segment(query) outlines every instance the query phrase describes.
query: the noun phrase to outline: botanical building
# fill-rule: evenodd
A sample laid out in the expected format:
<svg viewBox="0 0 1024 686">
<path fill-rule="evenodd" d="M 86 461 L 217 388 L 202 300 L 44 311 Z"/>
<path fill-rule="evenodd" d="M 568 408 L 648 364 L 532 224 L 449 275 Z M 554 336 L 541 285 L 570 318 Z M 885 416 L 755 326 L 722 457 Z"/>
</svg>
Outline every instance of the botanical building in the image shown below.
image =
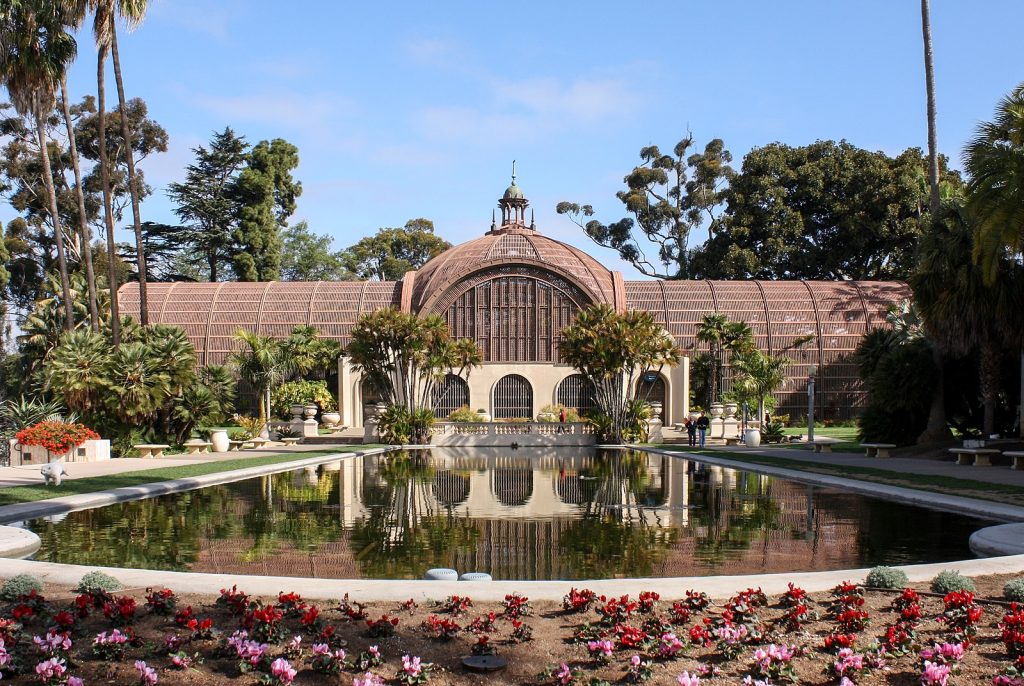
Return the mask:
<svg viewBox="0 0 1024 686">
<path fill-rule="evenodd" d="M 807 413 L 807 375 L 816 371 L 816 416 L 842 419 L 855 412 L 864 400 L 851 355 L 864 332 L 885 324 L 886 308 L 910 295 L 905 284 L 886 282 L 627 280 L 579 249 L 544 235 L 526 217 L 527 201 L 514 179 L 499 202 L 502 217 L 481 237 L 453 247 L 397 281 L 161 283 L 148 284 L 151 320 L 183 327 L 196 349 L 201 364 L 223 363 L 234 348 L 233 334 L 240 328 L 284 338 L 298 325 L 312 325 L 324 336 L 344 343 L 359 316 L 387 306 L 419 314 L 439 313 L 445 317 L 454 336 L 475 339 L 483 354 L 484 364 L 465 380 L 452 377 L 435 413 L 440 417 L 463 405 L 486 410 L 495 418 L 535 417 L 543 406 L 555 402 L 586 409 L 591 401 L 581 377 L 559 359 L 560 333 L 582 308 L 601 302 L 620 310 L 647 309 L 688 353 L 702 349 L 695 341 L 696 328 L 704 314 L 718 312 L 751 326 L 758 346 L 765 352 L 790 356 L 787 385 L 779 392 L 779 412 L 798 416 Z M 666 423 L 679 422 L 688 411 L 688 364 L 681 365 L 649 380 L 652 400 L 661 400 Z M 344 425 L 362 426 L 364 404 L 375 400 L 344 357 L 338 362 L 338 397 Z M 138 285 L 128 283 L 119 293 L 125 313 L 138 313 Z"/>
</svg>

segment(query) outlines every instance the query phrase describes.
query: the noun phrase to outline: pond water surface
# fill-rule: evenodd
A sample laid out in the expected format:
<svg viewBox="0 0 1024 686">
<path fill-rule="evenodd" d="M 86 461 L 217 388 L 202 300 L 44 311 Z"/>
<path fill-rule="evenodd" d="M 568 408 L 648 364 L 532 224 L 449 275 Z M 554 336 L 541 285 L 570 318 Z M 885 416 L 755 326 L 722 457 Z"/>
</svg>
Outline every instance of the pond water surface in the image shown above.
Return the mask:
<svg viewBox="0 0 1024 686">
<path fill-rule="evenodd" d="M 693 460 L 628 451 L 521 449 L 438 449 L 344 459 L 327 465 L 26 522 L 43 540 L 35 559 L 78 564 L 209 572 L 336 578 L 419 578 L 432 566 L 487 572 L 497 579 L 567 579 L 769 573 L 947 561 L 972 557 L 967 545 L 970 533 L 992 522 L 705 464 Z"/>
</svg>

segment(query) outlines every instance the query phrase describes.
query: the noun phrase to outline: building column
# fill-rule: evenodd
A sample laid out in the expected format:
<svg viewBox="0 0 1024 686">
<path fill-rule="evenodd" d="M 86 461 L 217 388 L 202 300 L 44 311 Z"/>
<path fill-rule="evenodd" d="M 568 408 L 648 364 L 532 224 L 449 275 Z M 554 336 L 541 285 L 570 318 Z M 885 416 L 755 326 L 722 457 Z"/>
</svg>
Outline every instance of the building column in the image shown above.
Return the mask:
<svg viewBox="0 0 1024 686">
<path fill-rule="evenodd" d="M 360 416 L 355 407 L 356 401 L 354 390 L 356 384 L 360 382 L 362 376 L 352 369 L 349 358 L 343 356 L 338 359 L 338 410 L 341 416 L 341 425 L 353 427 L 361 425 Z"/>
<path fill-rule="evenodd" d="M 666 370 L 669 380 L 667 392 L 667 404 L 665 425 L 670 427 L 674 424 L 682 422 L 689 412 L 689 357 L 684 356 L 676 367 Z"/>
</svg>

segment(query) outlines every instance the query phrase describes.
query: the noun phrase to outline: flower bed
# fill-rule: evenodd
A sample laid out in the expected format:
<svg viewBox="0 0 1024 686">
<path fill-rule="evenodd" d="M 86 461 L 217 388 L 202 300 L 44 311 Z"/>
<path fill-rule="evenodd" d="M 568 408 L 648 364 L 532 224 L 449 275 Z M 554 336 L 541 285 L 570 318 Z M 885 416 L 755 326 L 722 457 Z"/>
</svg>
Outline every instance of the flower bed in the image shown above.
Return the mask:
<svg viewBox="0 0 1024 686">
<path fill-rule="evenodd" d="M 305 601 L 298 593 L 284 592 L 273 598 L 254 598 L 235 588 L 225 589 L 219 598 L 180 596 L 168 588 L 113 594 L 97 590 L 82 595 L 47 587 L 0 606 L 0 667 L 4 683 L 85 684 L 260 684 L 271 685 L 338 683 L 364 686 L 480 683 L 479 677 L 461 671 L 461 657 L 497 653 L 510 661 L 507 670 L 486 680 L 491 684 L 547 684 L 591 686 L 614 683 L 677 684 L 687 686 L 726 684 L 963 685 L 1024 686 L 1016 671 L 1024 667 L 1024 606 L 988 602 L 969 591 L 935 595 L 920 589 L 888 592 L 868 591 L 852 583 L 839 585 L 830 593 L 806 593 L 794 585 L 782 596 L 768 597 L 756 588 L 740 589 L 730 598 L 713 601 L 695 590 L 670 599 L 650 593 L 603 597 L 576 588 L 562 604 L 534 601 L 514 593 L 499 603 L 484 603 L 455 595 L 434 602 L 362 603 L 344 596 L 333 603 Z M 1005 579 L 979 579 L 979 593 L 997 595 Z"/>
<path fill-rule="evenodd" d="M 42 446 L 55 455 L 62 455 L 90 440 L 97 440 L 101 437 L 96 432 L 81 424 L 58 421 L 43 421 L 17 432 L 16 438 L 19 443 L 28 446 Z"/>
</svg>

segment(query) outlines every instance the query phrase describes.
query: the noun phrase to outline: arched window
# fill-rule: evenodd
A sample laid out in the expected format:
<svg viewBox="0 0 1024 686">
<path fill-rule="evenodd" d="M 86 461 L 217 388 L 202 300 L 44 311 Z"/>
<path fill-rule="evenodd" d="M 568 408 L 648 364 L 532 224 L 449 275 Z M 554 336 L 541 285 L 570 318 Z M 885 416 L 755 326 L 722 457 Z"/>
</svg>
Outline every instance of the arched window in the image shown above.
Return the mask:
<svg viewBox="0 0 1024 686">
<path fill-rule="evenodd" d="M 556 396 L 558 403 L 571 408 L 575 408 L 581 416 L 585 414 L 596 407 L 596 403 L 593 384 L 581 374 L 575 374 L 567 377 L 560 382 Z"/>
<path fill-rule="evenodd" d="M 523 376 L 512 374 L 501 378 L 494 387 L 492 403 L 493 407 L 493 415 L 494 419 L 532 418 L 533 410 L 533 391 L 531 385 Z"/>
<path fill-rule="evenodd" d="M 433 410 L 435 418 L 441 419 L 446 418 L 454 411 L 469 404 L 469 390 L 468 383 L 462 378 L 454 374 L 447 374 L 443 380 L 435 386 L 433 393 Z"/>
<path fill-rule="evenodd" d="M 639 382 L 637 388 L 637 397 L 651 403 L 661 403 L 660 419 L 664 422 L 666 414 L 666 386 L 663 377 L 655 372 L 649 372 Z"/>
</svg>

